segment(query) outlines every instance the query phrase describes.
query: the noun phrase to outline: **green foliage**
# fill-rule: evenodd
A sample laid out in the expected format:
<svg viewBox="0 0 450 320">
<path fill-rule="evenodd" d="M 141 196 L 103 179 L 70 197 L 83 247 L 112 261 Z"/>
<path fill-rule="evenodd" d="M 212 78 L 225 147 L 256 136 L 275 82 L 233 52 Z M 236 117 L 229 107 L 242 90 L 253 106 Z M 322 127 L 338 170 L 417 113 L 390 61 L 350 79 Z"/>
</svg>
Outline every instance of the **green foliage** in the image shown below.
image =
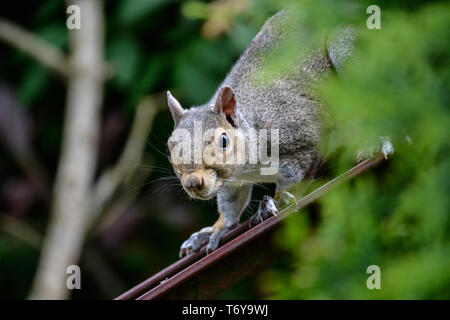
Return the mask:
<svg viewBox="0 0 450 320">
<path fill-rule="evenodd" d="M 0 297 L 2 299 L 21 299 L 26 293 L 34 271 L 34 264 L 38 257 L 38 251 L 26 244 L 20 241 L 1 234 L 0 237 L 0 283 L 5 290 L 1 290 Z"/>
<path fill-rule="evenodd" d="M 382 29 L 373 31 L 356 25 L 360 34 L 355 57 L 338 76 L 332 77 L 321 86 L 322 97 L 336 125 L 335 149 L 344 146 L 333 164 L 333 174 L 336 175 L 353 166 L 357 150 L 379 144 L 379 136 L 390 136 L 396 149 L 395 154 L 384 166 L 340 187 L 320 200 L 321 224 L 314 230 L 300 221 L 288 220 L 278 238 L 292 253 L 292 265 L 287 269 L 274 269 L 267 273 L 265 289 L 275 298 L 340 299 L 403 299 L 450 298 L 450 203 L 448 195 L 450 188 L 449 134 L 450 116 L 448 106 L 450 63 L 450 6 L 446 4 L 431 4 L 410 12 L 398 8 L 382 10 Z M 381 290 L 370 290 L 366 287 L 367 267 L 374 264 L 381 267 Z M 325 10 L 319 1 L 302 8 L 305 16 Z"/>
<path fill-rule="evenodd" d="M 118 11 L 118 18 L 120 23 L 127 24 L 135 23 L 136 22 L 155 12 L 170 1 L 164 0 L 132 0 L 134 1 L 121 0 L 119 6 Z"/>
<path fill-rule="evenodd" d="M 37 65 L 33 65 L 32 67 L 28 68 L 23 76 L 23 80 L 22 85 L 20 89 L 20 96 L 23 103 L 27 105 L 36 100 L 45 89 L 45 88 L 48 83 L 48 71 L 41 66 Z"/>
<path fill-rule="evenodd" d="M 21 100 L 25 105 L 29 105 L 33 102 L 41 98 L 43 94 L 49 85 L 50 79 L 48 70 L 41 66 L 33 63 L 24 71 L 23 80 L 19 92 Z M 44 40 L 61 49 L 62 49 L 67 45 L 66 32 L 65 27 L 59 23 L 51 23 L 46 25 L 45 25 L 37 31 L 37 34 Z"/>
<path fill-rule="evenodd" d="M 141 50 L 138 45 L 138 42 L 127 37 L 122 37 L 112 40 L 108 47 L 107 56 L 108 60 L 112 65 L 117 74 L 113 81 L 120 89 L 125 89 L 132 85 L 137 74 L 141 56 Z"/>
</svg>

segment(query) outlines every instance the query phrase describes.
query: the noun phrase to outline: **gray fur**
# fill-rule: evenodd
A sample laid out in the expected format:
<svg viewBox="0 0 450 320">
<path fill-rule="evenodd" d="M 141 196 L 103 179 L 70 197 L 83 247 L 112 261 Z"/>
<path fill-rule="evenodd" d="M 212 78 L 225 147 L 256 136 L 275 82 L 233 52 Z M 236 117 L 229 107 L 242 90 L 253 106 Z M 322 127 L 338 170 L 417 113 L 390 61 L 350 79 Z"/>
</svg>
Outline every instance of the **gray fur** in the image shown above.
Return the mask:
<svg viewBox="0 0 450 320">
<path fill-rule="evenodd" d="M 233 175 L 226 180 L 246 179 L 255 182 L 264 182 L 271 181 L 277 183 L 277 190 L 285 190 L 289 184 L 302 180 L 308 173 L 319 157 L 319 143 L 324 130 L 321 106 L 313 86 L 324 76 L 334 70 L 340 70 L 342 64 L 351 53 L 354 36 L 350 29 L 346 29 L 333 35 L 321 47 L 299 57 L 293 70 L 281 71 L 276 78 L 260 85 L 256 81 L 256 76 L 264 69 L 264 54 L 275 48 L 282 40 L 295 39 L 301 40 L 308 36 L 308 30 L 304 26 L 288 27 L 289 15 L 285 12 L 280 12 L 268 20 L 233 67 L 208 103 L 202 106 L 190 108 L 184 112 L 176 127 L 192 130 L 195 119 L 202 121 L 204 129 L 219 127 L 221 122 L 220 115 L 213 110 L 217 98 L 224 86 L 233 88 L 237 103 L 237 125 L 244 133 L 250 129 L 279 129 L 279 147 L 280 167 L 277 175 L 268 180 L 253 174 L 259 167 L 245 164 L 233 171 Z M 220 239 L 225 232 L 239 221 L 240 215 L 247 205 L 250 197 L 251 187 L 247 186 L 239 187 L 236 183 L 228 182 L 223 185 L 217 196 L 219 211 L 224 214 L 225 226 L 221 230 L 211 233 L 208 250 L 214 250 L 218 245 Z M 200 248 L 193 243 L 189 250 L 195 251 Z"/>
<path fill-rule="evenodd" d="M 329 38 L 327 45 L 327 49 L 332 65 L 337 72 L 340 72 L 343 64 L 347 59 L 353 52 L 353 45 L 356 36 L 355 32 L 352 28 L 348 27 L 344 27 L 335 31 Z"/>
</svg>

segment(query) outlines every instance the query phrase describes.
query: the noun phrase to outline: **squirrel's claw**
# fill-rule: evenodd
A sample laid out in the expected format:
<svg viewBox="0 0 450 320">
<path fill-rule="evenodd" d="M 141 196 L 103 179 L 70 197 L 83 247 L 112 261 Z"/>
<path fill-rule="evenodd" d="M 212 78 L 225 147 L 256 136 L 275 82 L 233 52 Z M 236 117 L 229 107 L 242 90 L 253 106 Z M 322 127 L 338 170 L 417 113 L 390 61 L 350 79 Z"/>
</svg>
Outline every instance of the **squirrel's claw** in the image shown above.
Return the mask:
<svg viewBox="0 0 450 320">
<path fill-rule="evenodd" d="M 218 248 L 220 239 L 222 237 L 215 233 L 212 233 L 209 239 L 208 243 L 206 247 L 206 253 L 207 255 Z"/>
<path fill-rule="evenodd" d="M 279 192 L 279 202 L 277 203 L 283 203 L 284 205 L 295 204 L 297 203 L 297 200 L 294 195 L 293 195 L 289 192 L 284 190 Z"/>
<path fill-rule="evenodd" d="M 380 137 L 380 138 L 382 142 L 381 152 L 382 152 L 386 160 L 388 159 L 388 156 L 394 154 L 394 148 L 388 136 L 386 137 Z"/>
<path fill-rule="evenodd" d="M 358 151 L 356 156 L 356 160 L 358 163 L 363 161 L 373 156 L 377 151 L 378 149 L 378 152 L 382 152 L 386 160 L 387 158 L 388 160 L 388 156 L 393 155 L 395 150 L 390 140 L 389 136 L 382 136 L 384 137 L 379 137 L 381 143 L 380 146 L 376 147 L 371 146 L 373 147 L 366 149 L 360 150 Z"/>
<path fill-rule="evenodd" d="M 208 240 L 210 236 L 213 231 L 211 227 L 206 227 L 197 232 L 193 233 L 189 238 L 188 240 L 184 241 L 184 242 L 180 248 L 179 255 L 180 259 L 183 255 L 187 255 L 186 256 L 198 251 Z"/>
<path fill-rule="evenodd" d="M 234 228 L 236 225 L 232 226 L 214 230 L 209 237 L 208 243 L 206 247 L 206 254 L 210 254 L 211 252 L 215 250 L 219 247 L 219 243 L 224 234 L 228 231 Z"/>
<path fill-rule="evenodd" d="M 273 198 L 269 196 L 264 196 L 262 201 L 260 201 L 258 210 L 249 220 L 249 227 L 252 227 L 262 222 L 272 216 L 277 216 L 278 210 L 275 204 L 275 202 Z"/>
</svg>

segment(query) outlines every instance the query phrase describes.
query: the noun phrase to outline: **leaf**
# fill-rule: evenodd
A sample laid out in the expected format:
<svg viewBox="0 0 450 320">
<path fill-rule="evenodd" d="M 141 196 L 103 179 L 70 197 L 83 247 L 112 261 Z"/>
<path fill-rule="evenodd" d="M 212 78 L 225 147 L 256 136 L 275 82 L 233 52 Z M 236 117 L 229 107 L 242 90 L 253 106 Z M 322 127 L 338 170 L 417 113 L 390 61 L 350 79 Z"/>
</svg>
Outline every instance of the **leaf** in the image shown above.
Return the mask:
<svg viewBox="0 0 450 320">
<path fill-rule="evenodd" d="M 59 22 L 54 22 L 56 23 L 51 23 L 44 26 L 38 29 L 37 33 L 42 39 L 61 49 L 67 46 L 67 38 L 68 40 L 66 25 Z"/>
<path fill-rule="evenodd" d="M 107 48 L 107 56 L 115 71 L 115 75 L 114 80 L 117 85 L 122 88 L 126 88 L 132 84 L 136 76 L 138 69 L 141 56 L 141 49 L 133 39 L 126 37 L 122 37 L 113 41 Z"/>
<path fill-rule="evenodd" d="M 25 71 L 19 91 L 20 99 L 25 105 L 30 105 L 40 97 L 44 93 L 49 81 L 49 75 L 47 70 L 43 67 L 39 65 L 33 65 Z"/>
<path fill-rule="evenodd" d="M 131 1 L 127 0 L 122 0 L 118 6 L 118 18 L 120 23 L 125 24 L 129 24 L 134 23 L 138 21 L 171 2 L 166 0 L 135 0 Z"/>
</svg>

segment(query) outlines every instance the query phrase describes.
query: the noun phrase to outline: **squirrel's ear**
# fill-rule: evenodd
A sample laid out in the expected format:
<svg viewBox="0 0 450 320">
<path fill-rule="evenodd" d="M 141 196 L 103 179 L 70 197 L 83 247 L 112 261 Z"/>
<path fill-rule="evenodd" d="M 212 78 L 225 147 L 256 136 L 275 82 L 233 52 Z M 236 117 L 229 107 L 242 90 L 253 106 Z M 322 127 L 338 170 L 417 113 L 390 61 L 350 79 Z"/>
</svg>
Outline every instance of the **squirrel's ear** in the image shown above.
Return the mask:
<svg viewBox="0 0 450 320">
<path fill-rule="evenodd" d="M 171 95 L 170 91 L 167 91 L 167 100 L 169 108 L 174 120 L 175 124 L 176 125 L 177 125 L 183 114 L 185 112 L 180 103 Z"/>
<path fill-rule="evenodd" d="M 225 87 L 221 88 L 217 96 L 214 108 L 214 111 L 224 115 L 231 125 L 237 128 L 238 124 L 237 113 L 236 102 L 236 98 L 234 92 L 232 88 L 228 86 L 223 86 Z"/>
</svg>

